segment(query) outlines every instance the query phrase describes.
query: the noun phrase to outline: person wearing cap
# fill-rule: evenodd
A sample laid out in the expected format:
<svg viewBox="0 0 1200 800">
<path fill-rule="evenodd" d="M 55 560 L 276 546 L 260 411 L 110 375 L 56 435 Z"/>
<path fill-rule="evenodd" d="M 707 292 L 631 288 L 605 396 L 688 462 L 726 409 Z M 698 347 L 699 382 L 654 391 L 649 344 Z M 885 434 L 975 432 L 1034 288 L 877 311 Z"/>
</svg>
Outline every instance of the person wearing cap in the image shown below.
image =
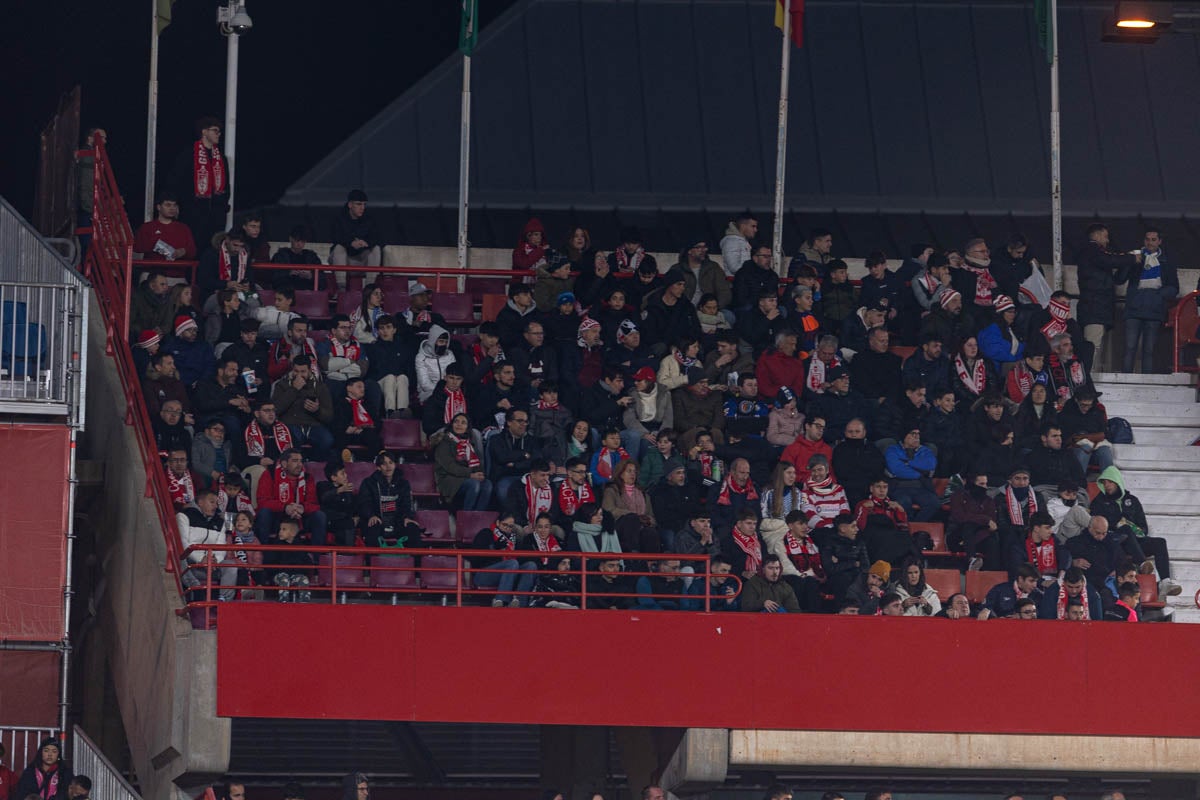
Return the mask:
<svg viewBox="0 0 1200 800">
<path fill-rule="evenodd" d="M 1094 346 L 1084 337 L 1082 326 L 1071 315 L 1071 296 L 1067 291 L 1059 290 L 1052 293 L 1046 309 L 1035 306 L 1019 316 L 1018 324 L 1023 324 L 1021 335 L 1027 341 L 1037 335 L 1041 335 L 1057 353 L 1058 348 L 1054 344 L 1056 337 L 1065 333 L 1072 343 L 1072 354 L 1077 356 L 1089 372 L 1093 367 Z"/>
<path fill-rule="evenodd" d="M 643 327 L 653 353 L 660 358 L 666 354 L 668 341 L 684 336 L 700 337 L 702 333 L 695 306 L 685 295 L 687 278 L 682 270 L 672 269 L 663 278 L 663 288 L 652 292 L 646 296 Z"/>
<path fill-rule="evenodd" d="M 864 263 L 869 273 L 863 277 L 860 284 L 860 302 L 864 307 L 884 307 L 888 326 L 893 327 L 900 309 L 901 297 L 904 287 L 903 281 L 899 280 L 888 268 L 887 257 L 882 251 L 873 251 L 867 255 Z"/>
<path fill-rule="evenodd" d="M 195 124 L 196 141 L 175 160 L 167 182 L 180 202 L 180 218 L 189 225 L 200 253 L 212 246 L 211 241 L 214 234 L 223 230 L 229 206 L 231 175 L 227 161 L 220 151 L 219 145 L 222 129 L 221 122 L 213 117 L 202 117 Z"/>
<path fill-rule="evenodd" d="M 944 254 L 932 252 L 930 247 L 921 268 L 914 272 L 910 280 L 913 295 L 922 313 L 931 312 L 938 306 L 942 294 L 952 289 L 951 285 L 949 261 Z"/>
<path fill-rule="evenodd" d="M 545 332 L 545 343 L 558 353 L 562 350 L 573 345 L 578 334 L 578 328 L 582 319 L 576 294 L 569 291 L 558 294 L 552 309 L 541 317 Z"/>
<path fill-rule="evenodd" d="M 943 351 L 942 337 L 936 331 L 930 331 L 921 336 L 921 347 L 904 361 L 902 368 L 902 378 L 906 386 L 914 381 L 918 382 L 931 392 L 935 392 L 950 386 L 950 363 Z"/>
<path fill-rule="evenodd" d="M 540 318 L 527 318 L 522 336 L 515 346 L 505 351 L 506 358 L 514 367 L 521 384 L 533 389 L 532 399 L 536 400 L 538 389 L 543 381 L 558 382 L 560 375 L 556 349 L 546 343 L 545 327 Z"/>
<path fill-rule="evenodd" d="M 935 332 L 941 336 L 943 341 L 956 347 L 969 338 L 973 338 L 977 329 L 975 321 L 970 312 L 965 309 L 961 293 L 951 287 L 944 287 L 939 293 L 929 312 L 922 319 L 920 325 L 920 334 Z"/>
<path fill-rule="evenodd" d="M 140 376 L 144 375 L 152 357 L 159 352 L 162 339 L 161 335 L 154 329 L 146 329 L 137 335 L 132 349 L 132 354 L 136 373 Z"/>
<path fill-rule="evenodd" d="M 215 357 L 212 346 L 206 341 L 199 337 L 199 328 L 193 316 L 180 314 L 174 321 L 174 335 L 163 344 L 163 351 L 172 355 L 181 381 L 187 386 L 193 386 L 196 382 L 210 374 L 215 363 Z"/>
<path fill-rule="evenodd" d="M 627 382 L 631 382 L 635 373 L 643 367 L 653 367 L 655 360 L 647 345 L 642 339 L 640 326 L 633 319 L 627 319 L 618 326 L 615 343 L 608 348 L 605 355 L 605 365 L 619 367 L 626 378 Z"/>
<path fill-rule="evenodd" d="M 408 291 L 409 307 L 397 315 L 397 322 L 406 326 L 409 332 L 418 337 L 428 332 L 432 326 L 448 327 L 443 316 L 431 308 L 432 301 L 431 292 L 425 285 L 418 281 L 414 281 L 409 284 Z"/>
<path fill-rule="evenodd" d="M 1102 470 L 1114 464 L 1113 447 L 1107 440 L 1108 420 L 1105 409 L 1097 400 L 1103 394 L 1085 386 L 1077 391 L 1074 397 L 1066 402 L 1058 417 L 1065 441 L 1085 471 L 1090 463 L 1096 463 Z"/>
<path fill-rule="evenodd" d="M 700 235 L 693 238 L 688 246 L 681 250 L 678 262 L 672 266 L 670 270 L 678 270 L 684 274 L 686 284 L 684 295 L 695 307 L 699 308 L 701 296 L 711 293 L 716 296 L 719 308 L 726 311 L 732 300 L 732 291 L 724 270 L 713 260 L 709 258 L 709 247 L 706 236 Z M 727 317 L 730 324 L 734 321 L 731 311 Z"/>
<path fill-rule="evenodd" d="M 532 295 L 538 311 L 544 314 L 551 312 L 555 309 L 557 299 L 560 294 L 573 291 L 575 280 L 571 275 L 571 263 L 563 258 L 555 258 L 553 261 L 539 265 L 536 269 L 535 280 Z"/>
<path fill-rule="evenodd" d="M 802 391 L 804 379 L 803 362 L 797 355 L 798 339 L 796 332 L 790 329 L 784 329 L 777 332 L 774 337 L 773 346 L 766 349 L 759 357 L 755 365 L 754 372 L 758 379 L 758 389 L 764 397 L 773 398 L 779 395 L 781 390 L 785 388 L 795 393 Z"/>
<path fill-rule="evenodd" d="M 509 285 L 507 304 L 498 312 L 495 322 L 499 328 L 500 342 L 506 351 L 517 347 L 521 339 L 527 323 L 532 319 L 540 319 L 529 286 L 521 283 L 514 283 Z"/>
<path fill-rule="evenodd" d="M 995 321 L 983 328 L 977 336 L 981 353 L 996 365 L 1002 372 L 1006 372 L 1015 362 L 1019 362 L 1024 356 L 1025 347 L 1013 326 L 1016 319 L 1017 311 L 1015 303 L 1009 296 L 1001 294 L 995 297 Z"/>
<path fill-rule="evenodd" d="M 766 438 L 769 443 L 780 448 L 785 448 L 803 433 L 804 414 L 799 411 L 796 392 L 784 385 L 777 392 L 768 419 Z"/>
<path fill-rule="evenodd" d="M 599 322 L 589 317 L 584 317 L 580 322 L 574 342 L 563 347 L 560 353 L 560 374 L 563 384 L 563 396 L 568 405 L 574 409 L 579 417 L 590 419 L 582 402 L 584 394 L 600 380 L 604 367 L 604 344 L 601 338 L 601 326 Z"/>
<path fill-rule="evenodd" d="M 620 230 L 621 245 L 608 256 L 608 263 L 612 272 L 627 275 L 638 272 L 639 268 L 646 263 L 652 266 L 655 275 L 658 271 L 656 260 L 644 249 L 644 238 L 639 228 L 632 226 L 626 226 Z"/>
<path fill-rule="evenodd" d="M 751 258 L 743 263 L 735 274 L 732 289 L 732 298 L 733 309 L 739 320 L 743 312 L 748 312 L 755 308 L 760 298 L 769 292 L 778 298 L 779 277 L 773 266 L 773 258 L 771 248 L 766 245 L 760 245 L 753 248 Z"/>
<path fill-rule="evenodd" d="M 133 251 L 148 259 L 165 259 L 169 261 L 186 260 L 194 260 L 197 255 L 197 248 L 191 230 L 187 224 L 179 221 L 180 207 L 178 196 L 171 190 L 161 190 L 155 200 L 155 217 L 139 226 L 134 240 Z"/>
<path fill-rule="evenodd" d="M 831 446 L 842 438 L 842 433 L 851 419 L 870 419 L 873 410 L 872 405 L 862 394 L 853 388 L 849 372 L 845 366 L 835 366 L 826 371 L 827 390 L 809 402 L 809 413 L 816 416 L 822 416 L 826 419 L 825 440 Z"/>
<path fill-rule="evenodd" d="M 1130 272 L 1141 273 L 1146 253 L 1140 248 L 1134 254 L 1119 253 L 1110 249 L 1109 229 L 1104 223 L 1093 223 L 1087 227 L 1087 241 L 1078 254 L 1076 259 L 1079 290 L 1077 309 L 1078 322 L 1082 325 L 1085 338 L 1094 346 L 1092 369 L 1102 368 L 1103 344 L 1106 332 L 1115 323 L 1116 285 L 1125 281 Z"/>
<path fill-rule="evenodd" d="M 633 374 L 633 386 L 629 396 L 634 401 L 625 407 L 622 417 L 621 443 L 634 459 L 640 460 L 644 447 L 657 445 L 657 434 L 661 429 L 673 428 L 674 422 L 670 392 L 657 386 L 657 374 L 650 366 L 642 366 Z"/>
<path fill-rule="evenodd" d="M 726 276 L 734 277 L 739 268 L 751 258 L 752 249 L 751 242 L 758 234 L 758 221 L 748 210 L 733 217 L 728 224 L 719 245 L 723 262 L 723 270 Z"/>
<path fill-rule="evenodd" d="M 373 220 L 366 210 L 368 199 L 366 193 L 359 189 L 355 189 L 348 192 L 346 204 L 334 221 L 331 233 L 332 246 L 330 251 L 329 260 L 330 265 L 351 265 L 373 267 L 380 266 L 382 258 L 382 244 Z"/>
<path fill-rule="evenodd" d="M 547 252 L 552 252 L 547 244 L 544 226 L 538 218 L 530 218 L 522 229 L 521 238 L 513 249 L 512 258 L 512 268 L 522 270 L 533 270 L 547 263 Z"/>
<path fill-rule="evenodd" d="M 700 522 L 696 515 L 700 506 L 699 488 L 689 480 L 684 459 L 673 455 L 663 464 L 663 478 L 649 489 L 650 499 L 656 511 L 656 519 L 659 525 L 664 551 L 677 554 L 709 552 L 710 555 L 719 552 L 719 546 L 713 540 L 709 518 L 706 513 Z M 686 542 L 680 540 L 682 534 L 687 534 Z M 709 536 L 705 542 L 704 530 L 708 531 Z M 680 549 L 686 544 L 688 550 Z"/>
</svg>

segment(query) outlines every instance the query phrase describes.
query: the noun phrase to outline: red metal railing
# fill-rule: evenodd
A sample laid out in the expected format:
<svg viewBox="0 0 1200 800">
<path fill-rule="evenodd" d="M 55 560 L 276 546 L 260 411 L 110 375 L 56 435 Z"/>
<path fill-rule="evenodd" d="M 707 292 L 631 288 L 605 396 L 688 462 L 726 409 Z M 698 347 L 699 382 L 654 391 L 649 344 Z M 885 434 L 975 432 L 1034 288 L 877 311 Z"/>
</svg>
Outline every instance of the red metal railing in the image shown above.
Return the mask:
<svg viewBox="0 0 1200 800">
<path fill-rule="evenodd" d="M 1170 313 L 1167 324 L 1173 331 L 1172 366 L 1173 372 L 1200 372 L 1200 366 L 1196 364 L 1195 356 L 1200 355 L 1200 350 L 1193 351 L 1191 359 L 1185 359 L 1183 352 L 1188 345 L 1200 345 L 1200 339 L 1197 335 L 1200 324 L 1200 311 L 1197 306 L 1200 292 L 1194 291 L 1180 298 Z"/>
<path fill-rule="evenodd" d="M 198 581 L 186 590 L 193 599 L 186 607 L 197 627 L 212 627 L 221 590 L 262 591 L 269 597 L 280 592 L 310 591 L 317 602 L 337 603 L 348 595 L 373 596 L 436 595 L 454 599 L 453 605 L 460 608 L 469 599 L 499 595 L 498 587 L 475 587 L 470 575 L 481 573 L 507 573 L 515 576 L 570 575 L 579 578 L 580 590 L 563 593 L 514 589 L 503 594 L 519 597 L 555 599 L 574 598 L 582 611 L 587 609 L 588 599 L 600 597 L 633 600 L 640 598 L 701 603 L 704 611 L 712 610 L 715 604 L 740 595 L 743 582 L 733 573 L 723 576 L 734 592 L 710 592 L 710 559 L 705 555 L 623 553 L 506 551 L 466 549 L 342 547 L 307 547 L 256 545 L 206 545 L 191 547 L 181 555 L 203 553 L 203 560 L 186 568 Z M 590 563 L 618 560 L 641 567 L 622 571 L 624 579 L 666 575 L 703 582 L 704 591 L 697 594 L 640 594 L 635 591 L 597 592 L 588 588 L 588 578 L 603 574 Z M 265 585 L 230 587 L 214 580 L 214 571 L 229 568 L 310 574 L 310 583 L 304 587 Z M 215 561 L 214 552 L 237 553 L 302 552 L 318 558 L 318 563 L 308 566 L 248 564 L 240 561 Z M 511 570 L 492 567 L 476 568 L 469 563 L 472 558 L 495 560 L 500 556 L 523 562 L 549 562 L 535 570 Z M 680 571 L 662 572 L 650 570 L 650 562 L 681 561 Z M 452 585 L 425 584 L 423 576 L 431 574 L 453 576 Z M 453 566 L 429 565 L 420 559 L 431 557 L 453 559 Z M 394 584 L 375 580 L 386 574 L 412 577 Z M 339 564 L 338 556 L 362 556 L 361 563 Z M 579 567 L 559 571 L 556 563 L 568 558 Z M 396 564 L 395 557 L 408 557 L 413 563 Z M 327 580 L 318 580 L 322 572 L 328 575 Z M 328 562 L 320 562 L 320 556 L 328 556 Z M 372 560 L 382 556 L 388 561 Z"/>
<path fill-rule="evenodd" d="M 147 478 L 145 496 L 152 500 L 164 535 L 168 557 L 166 569 L 174 575 L 177 586 L 182 590 L 178 568 L 180 543 L 173 506 L 153 435 L 153 430 L 134 363 L 128 335 L 132 266 L 132 235 L 121 197 L 102 141 L 97 141 L 94 151 L 81 151 L 79 155 L 93 155 L 95 162 L 93 237 L 84 261 L 85 275 L 93 284 L 106 329 L 106 352 L 113 358 L 126 403 L 124 422 L 133 428 Z"/>
</svg>

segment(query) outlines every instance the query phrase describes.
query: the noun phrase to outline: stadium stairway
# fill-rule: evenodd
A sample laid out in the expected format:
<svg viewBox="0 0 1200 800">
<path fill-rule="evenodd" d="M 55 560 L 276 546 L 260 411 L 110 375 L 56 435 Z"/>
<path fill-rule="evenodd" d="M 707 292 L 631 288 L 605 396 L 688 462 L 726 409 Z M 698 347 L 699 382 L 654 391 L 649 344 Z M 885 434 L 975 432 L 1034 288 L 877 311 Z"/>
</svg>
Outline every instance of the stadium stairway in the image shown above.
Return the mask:
<svg viewBox="0 0 1200 800">
<path fill-rule="evenodd" d="M 1109 417 L 1124 417 L 1133 427 L 1134 444 L 1116 445 L 1116 463 L 1124 475 L 1128 489 L 1141 500 L 1152 533 L 1167 539 L 1171 555 L 1172 577 L 1182 584 L 1182 594 L 1167 599 L 1176 622 L 1200 623 L 1200 611 L 1194 601 L 1200 585 L 1200 446 L 1192 446 L 1200 437 L 1200 404 L 1193 376 L 1183 373 L 1150 375 L 1117 373 L 1095 373 L 1093 379 Z"/>
</svg>

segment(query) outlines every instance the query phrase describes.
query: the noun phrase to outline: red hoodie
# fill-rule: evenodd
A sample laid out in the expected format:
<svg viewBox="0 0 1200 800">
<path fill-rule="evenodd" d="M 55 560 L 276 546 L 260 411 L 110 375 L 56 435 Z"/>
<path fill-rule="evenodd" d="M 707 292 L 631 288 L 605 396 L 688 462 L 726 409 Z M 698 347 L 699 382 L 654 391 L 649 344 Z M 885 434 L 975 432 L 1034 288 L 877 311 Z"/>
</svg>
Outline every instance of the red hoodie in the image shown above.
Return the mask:
<svg viewBox="0 0 1200 800">
<path fill-rule="evenodd" d="M 264 473 L 260 478 L 257 493 L 258 507 L 277 513 L 282 513 L 286 504 L 298 502 L 303 505 L 305 515 L 317 511 L 320 507 L 314 486 L 305 473 L 295 478 L 282 474 L 282 465 Z"/>
<path fill-rule="evenodd" d="M 513 250 L 512 263 L 514 269 L 533 269 L 535 265 L 545 257 L 546 245 L 545 229 L 538 218 L 531 218 L 524 227 L 521 239 Z M 542 232 L 542 244 L 536 246 L 528 243 L 528 235 L 533 232 Z"/>
</svg>

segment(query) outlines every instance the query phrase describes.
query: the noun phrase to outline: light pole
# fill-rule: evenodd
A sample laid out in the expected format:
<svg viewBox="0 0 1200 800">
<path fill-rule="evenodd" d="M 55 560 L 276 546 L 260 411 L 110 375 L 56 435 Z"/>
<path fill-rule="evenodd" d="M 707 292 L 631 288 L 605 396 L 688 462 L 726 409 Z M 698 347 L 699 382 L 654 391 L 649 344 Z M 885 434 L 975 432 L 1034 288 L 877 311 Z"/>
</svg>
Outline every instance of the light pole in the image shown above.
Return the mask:
<svg viewBox="0 0 1200 800">
<path fill-rule="evenodd" d="M 229 0 L 228 6 L 218 8 L 218 22 L 222 35 L 227 36 L 227 62 L 224 140 L 223 150 L 229 169 L 229 209 L 226 220 L 226 229 L 231 228 L 233 219 L 236 163 L 236 129 L 237 107 L 238 53 L 239 37 L 250 30 L 254 23 L 246 12 L 244 3 L 237 0 Z"/>
</svg>

